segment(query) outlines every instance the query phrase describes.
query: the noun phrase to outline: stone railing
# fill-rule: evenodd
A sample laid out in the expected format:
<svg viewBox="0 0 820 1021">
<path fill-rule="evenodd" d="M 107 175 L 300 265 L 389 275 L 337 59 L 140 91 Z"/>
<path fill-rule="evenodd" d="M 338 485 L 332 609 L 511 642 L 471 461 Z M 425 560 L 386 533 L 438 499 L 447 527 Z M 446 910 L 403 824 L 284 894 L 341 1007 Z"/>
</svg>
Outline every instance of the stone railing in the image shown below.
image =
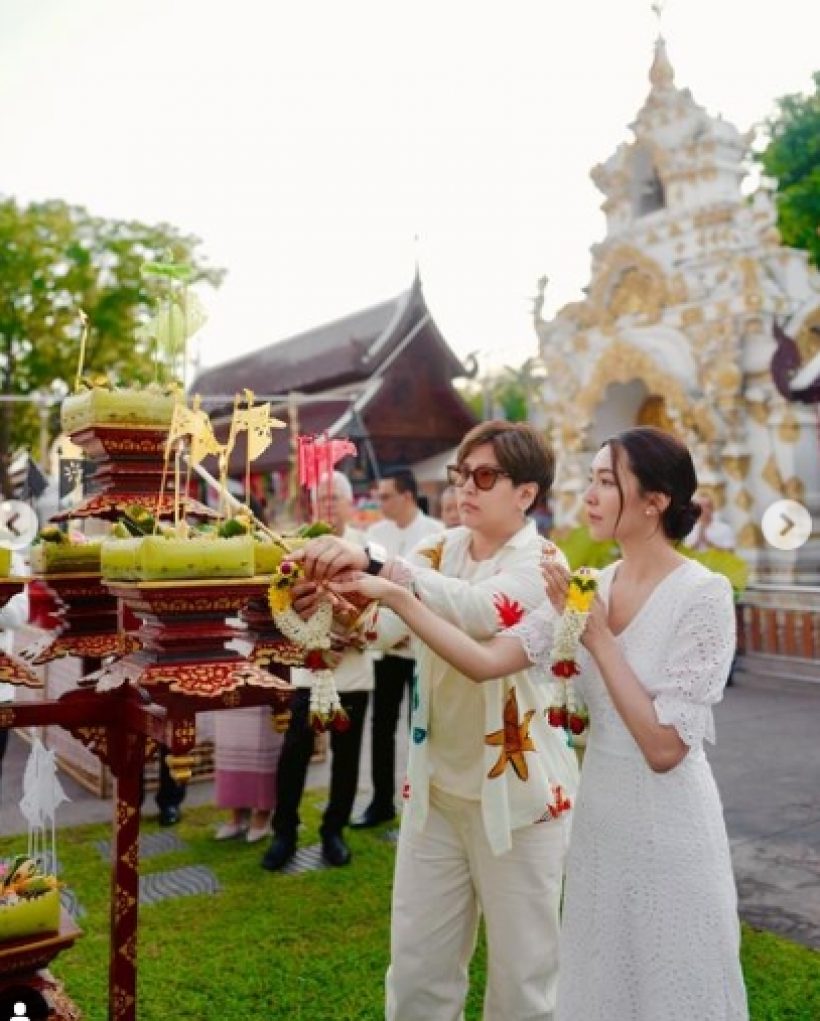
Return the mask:
<svg viewBox="0 0 820 1021">
<path fill-rule="evenodd" d="M 777 679 L 812 681 L 820 684 L 820 586 L 798 586 L 767 584 L 751 585 L 738 608 L 738 667 L 741 672 L 768 676 Z"/>
</svg>

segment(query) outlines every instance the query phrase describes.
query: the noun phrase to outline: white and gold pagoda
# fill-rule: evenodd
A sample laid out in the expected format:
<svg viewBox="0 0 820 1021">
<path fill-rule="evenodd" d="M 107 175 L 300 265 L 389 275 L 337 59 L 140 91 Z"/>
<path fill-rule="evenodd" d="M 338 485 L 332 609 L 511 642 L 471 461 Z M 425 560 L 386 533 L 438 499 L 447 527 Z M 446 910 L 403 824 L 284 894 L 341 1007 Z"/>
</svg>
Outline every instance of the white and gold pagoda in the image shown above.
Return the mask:
<svg viewBox="0 0 820 1021">
<path fill-rule="evenodd" d="M 796 553 L 775 551 L 766 545 L 759 526 L 764 510 L 784 496 L 804 503 L 816 518 L 820 507 L 820 459 L 818 455 L 818 407 L 782 396 L 771 375 L 775 322 L 796 342 L 804 366 L 820 351 L 820 275 L 809 266 L 806 253 L 781 245 L 773 202 L 763 189 L 748 197 L 741 192 L 752 137 L 697 104 L 688 90 L 677 88 L 663 38 L 656 41 L 648 96 L 631 127 L 634 137 L 592 170 L 592 178 L 605 197 L 606 235 L 592 247 L 592 272 L 583 300 L 564 306 L 550 321 L 541 318 L 545 278 L 540 282 L 534 312 L 541 356 L 549 371 L 543 393 L 545 414 L 559 458 L 555 506 L 556 525 L 573 525 L 578 519 L 589 460 L 604 437 L 639 423 L 672 427 L 694 449 L 700 480 L 713 491 L 724 517 L 735 528 L 739 551 L 750 561 L 753 579 L 789 583 L 808 580 L 817 569 L 816 539 Z"/>
</svg>

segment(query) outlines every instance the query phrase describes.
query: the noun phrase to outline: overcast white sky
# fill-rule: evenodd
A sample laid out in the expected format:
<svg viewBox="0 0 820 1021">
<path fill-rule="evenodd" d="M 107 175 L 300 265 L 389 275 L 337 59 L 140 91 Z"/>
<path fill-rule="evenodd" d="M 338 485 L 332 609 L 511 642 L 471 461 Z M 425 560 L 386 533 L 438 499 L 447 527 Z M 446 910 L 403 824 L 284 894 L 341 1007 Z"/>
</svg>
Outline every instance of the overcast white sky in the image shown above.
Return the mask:
<svg viewBox="0 0 820 1021">
<path fill-rule="evenodd" d="M 589 248 L 604 232 L 599 196 L 587 174 L 621 142 L 646 95 L 656 23 L 647 0 L 411 0 L 313 0 L 0 0 L 0 193 L 24 200 L 58 196 L 106 216 L 170 222 L 201 237 L 210 260 L 230 271 L 221 290 L 204 295 L 211 317 L 202 334 L 201 359 L 209 365 L 392 296 L 408 286 L 418 256 L 427 301 L 455 352 L 488 351 L 496 362 L 517 363 L 536 352 L 529 311 L 536 280 L 544 272 L 551 277 L 545 312 L 576 298 L 588 279 Z M 688 86 L 700 103 L 746 129 L 769 114 L 776 96 L 809 90 L 819 58 L 820 5 L 810 0 L 669 0 L 663 27 L 679 85 Z"/>
</svg>

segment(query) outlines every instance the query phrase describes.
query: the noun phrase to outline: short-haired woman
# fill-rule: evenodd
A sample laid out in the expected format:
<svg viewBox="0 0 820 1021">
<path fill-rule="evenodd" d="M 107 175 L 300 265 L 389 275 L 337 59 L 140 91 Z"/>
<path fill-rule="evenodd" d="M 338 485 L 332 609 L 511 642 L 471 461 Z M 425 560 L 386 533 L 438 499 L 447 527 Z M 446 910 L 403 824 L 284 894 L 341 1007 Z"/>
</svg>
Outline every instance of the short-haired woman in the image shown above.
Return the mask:
<svg viewBox="0 0 820 1021">
<path fill-rule="evenodd" d="M 390 969 L 386 978 L 387 1021 L 452 1021 L 462 1018 L 479 917 L 483 915 L 488 943 L 488 977 L 483 1016 L 486 1021 L 551 1021 L 555 1002 L 559 905 L 568 832 L 568 806 L 577 785 L 577 763 L 562 734 L 547 725 L 545 689 L 532 681 L 524 657 L 515 669 L 494 674 L 497 679 L 479 687 L 427 647 L 419 645 L 412 711 L 410 752 L 393 893 Z M 493 421 L 478 426 L 464 437 L 448 475 L 456 488 L 462 525 L 426 539 L 408 560 L 388 561 L 384 568 L 404 575 L 434 622 L 448 622 L 455 633 L 486 640 L 545 601 L 540 566 L 545 546 L 528 514 L 553 481 L 553 455 L 537 432 L 526 424 Z M 321 582 L 344 568 L 375 569 L 364 552 L 323 537 L 306 548 L 304 558 L 308 575 Z M 406 625 L 391 613 L 379 613 L 379 644 L 387 647 L 408 634 Z"/>
</svg>

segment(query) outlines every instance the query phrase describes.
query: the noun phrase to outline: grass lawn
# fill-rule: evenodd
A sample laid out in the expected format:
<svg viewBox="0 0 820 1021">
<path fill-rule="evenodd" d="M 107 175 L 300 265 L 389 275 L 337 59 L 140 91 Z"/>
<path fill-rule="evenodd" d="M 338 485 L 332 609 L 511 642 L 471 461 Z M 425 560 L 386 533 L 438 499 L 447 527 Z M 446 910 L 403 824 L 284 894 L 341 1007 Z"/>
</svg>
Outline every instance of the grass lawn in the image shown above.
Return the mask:
<svg viewBox="0 0 820 1021">
<path fill-rule="evenodd" d="M 143 1021 L 376 1021 L 383 1017 L 383 977 L 387 962 L 390 890 L 394 849 L 375 832 L 349 834 L 355 863 L 350 867 L 290 876 L 270 875 L 258 866 L 265 843 L 249 846 L 240 842 L 216 843 L 211 837 L 219 813 L 210 808 L 187 809 L 177 832 L 189 849 L 146 860 L 143 873 L 198 863 L 212 868 L 223 889 L 217 896 L 185 897 L 140 909 L 138 1017 Z M 111 836 L 107 826 L 87 826 L 60 831 L 58 849 L 63 877 L 87 912 L 80 923 L 86 935 L 72 949 L 56 960 L 53 968 L 88 1021 L 105 1021 L 107 1014 L 109 872 L 92 843 Z M 769 934 L 744 929 L 743 958 L 753 1021 L 816 1021 L 820 1016 L 820 955 Z M 480 1020 L 485 955 L 481 944 L 473 964 L 473 987 L 466 1015 L 467 1021 Z M 319 798 L 306 798 L 304 844 L 316 841 Z M 0 840 L 0 858 L 21 849 L 20 838 Z"/>
</svg>

